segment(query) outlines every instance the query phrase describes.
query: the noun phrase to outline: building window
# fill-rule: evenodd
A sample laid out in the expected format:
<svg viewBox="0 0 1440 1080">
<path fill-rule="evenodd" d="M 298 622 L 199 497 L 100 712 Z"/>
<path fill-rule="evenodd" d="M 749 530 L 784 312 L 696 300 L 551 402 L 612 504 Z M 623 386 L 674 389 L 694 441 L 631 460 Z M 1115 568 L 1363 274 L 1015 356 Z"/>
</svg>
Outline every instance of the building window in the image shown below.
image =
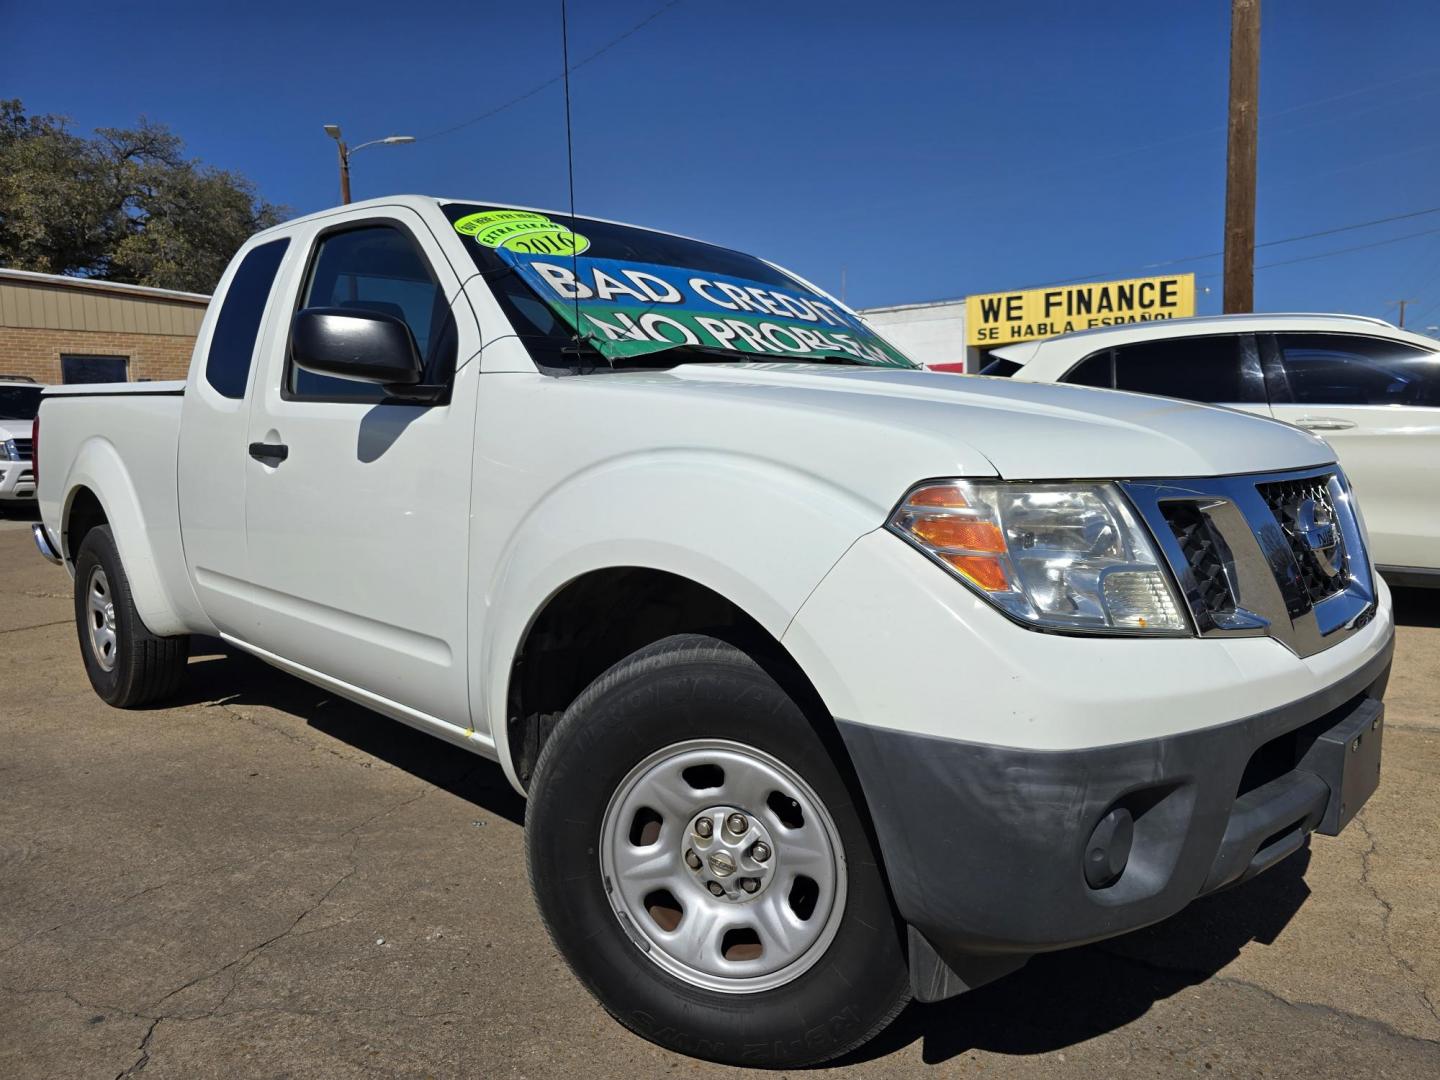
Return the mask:
<svg viewBox="0 0 1440 1080">
<path fill-rule="evenodd" d="M 77 355 L 61 355 L 62 382 L 66 384 L 121 382 L 128 381 L 128 356 Z"/>
</svg>

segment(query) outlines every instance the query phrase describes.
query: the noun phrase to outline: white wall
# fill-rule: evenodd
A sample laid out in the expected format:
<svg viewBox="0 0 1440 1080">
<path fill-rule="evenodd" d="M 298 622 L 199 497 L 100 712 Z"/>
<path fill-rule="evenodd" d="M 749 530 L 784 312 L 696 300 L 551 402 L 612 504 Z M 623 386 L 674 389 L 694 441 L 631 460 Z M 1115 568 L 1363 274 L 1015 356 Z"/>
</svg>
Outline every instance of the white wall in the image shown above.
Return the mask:
<svg viewBox="0 0 1440 1080">
<path fill-rule="evenodd" d="M 965 343 L 965 304 L 963 299 L 930 303 L 863 309 L 859 312 L 874 329 L 912 359 L 925 365 L 967 362 L 966 371 L 976 370 L 977 350 L 967 350 Z"/>
</svg>

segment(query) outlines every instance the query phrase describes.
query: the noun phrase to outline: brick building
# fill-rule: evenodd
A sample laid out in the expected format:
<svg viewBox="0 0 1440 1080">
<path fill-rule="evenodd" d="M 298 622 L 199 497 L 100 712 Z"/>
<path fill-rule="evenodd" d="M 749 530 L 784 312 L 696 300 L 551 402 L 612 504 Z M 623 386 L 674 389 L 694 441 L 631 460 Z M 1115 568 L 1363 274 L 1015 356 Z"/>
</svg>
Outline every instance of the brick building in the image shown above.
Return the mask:
<svg viewBox="0 0 1440 1080">
<path fill-rule="evenodd" d="M 0 376 L 23 375 L 45 384 L 106 381 L 178 380 L 186 376 L 191 352 L 209 297 L 197 294 L 0 268 Z"/>
</svg>

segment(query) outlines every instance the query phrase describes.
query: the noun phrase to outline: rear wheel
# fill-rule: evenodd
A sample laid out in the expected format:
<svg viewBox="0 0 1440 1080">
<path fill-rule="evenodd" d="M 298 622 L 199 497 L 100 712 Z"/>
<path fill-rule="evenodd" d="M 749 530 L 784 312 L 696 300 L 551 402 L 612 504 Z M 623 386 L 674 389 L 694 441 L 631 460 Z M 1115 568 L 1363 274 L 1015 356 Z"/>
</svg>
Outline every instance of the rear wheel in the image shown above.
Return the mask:
<svg viewBox="0 0 1440 1080">
<path fill-rule="evenodd" d="M 827 1060 L 863 1043 L 889 1022 L 910 997 L 899 930 L 865 822 L 828 750 L 795 702 L 745 653 L 714 639 L 687 634 L 659 641 L 622 661 L 594 683 L 567 711 L 539 757 L 527 812 L 527 848 L 532 886 L 550 935 L 577 975 L 618 1020 L 655 1042 L 683 1052 L 733 1064 L 796 1066 Z"/>
<path fill-rule="evenodd" d="M 85 536 L 76 558 L 74 608 L 81 653 L 90 682 L 98 696 L 109 704 L 123 708 L 135 707 L 172 695 L 178 687 L 188 659 L 189 636 L 159 637 L 148 631 L 135 608 L 128 580 L 108 524 L 92 528 Z"/>
</svg>

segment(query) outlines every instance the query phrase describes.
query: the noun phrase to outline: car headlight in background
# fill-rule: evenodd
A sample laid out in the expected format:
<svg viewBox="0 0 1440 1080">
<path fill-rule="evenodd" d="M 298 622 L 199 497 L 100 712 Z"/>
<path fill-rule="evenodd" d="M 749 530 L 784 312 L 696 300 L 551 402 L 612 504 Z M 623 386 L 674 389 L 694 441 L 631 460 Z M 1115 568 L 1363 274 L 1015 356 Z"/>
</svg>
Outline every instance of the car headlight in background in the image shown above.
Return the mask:
<svg viewBox="0 0 1440 1080">
<path fill-rule="evenodd" d="M 0 460 L 17 461 L 21 459 L 16 443 L 14 439 L 8 439 L 0 443 Z"/>
<path fill-rule="evenodd" d="M 926 483 L 911 490 L 890 519 L 889 528 L 943 565 L 979 594 L 1022 623 L 1051 629 L 1176 635 L 1189 633 L 1188 622 L 1149 536 L 1115 484 L 1062 484 L 956 480 Z"/>
</svg>

